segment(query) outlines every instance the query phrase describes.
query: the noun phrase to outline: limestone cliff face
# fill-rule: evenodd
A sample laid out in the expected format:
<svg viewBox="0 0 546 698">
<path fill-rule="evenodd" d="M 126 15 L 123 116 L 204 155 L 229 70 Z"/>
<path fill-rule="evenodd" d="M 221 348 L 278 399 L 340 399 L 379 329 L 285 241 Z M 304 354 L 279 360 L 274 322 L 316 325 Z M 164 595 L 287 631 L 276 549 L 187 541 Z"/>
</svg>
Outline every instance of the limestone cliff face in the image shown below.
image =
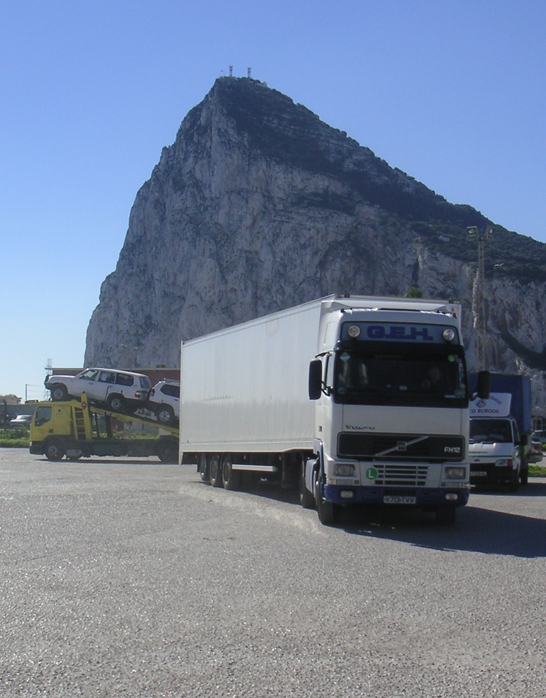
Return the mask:
<svg viewBox="0 0 546 698">
<path fill-rule="evenodd" d="M 465 240 L 465 226 L 485 226 L 489 221 L 470 207 L 453 205 L 402 172 L 393 168 L 344 134 L 324 124 L 309 110 L 261 83 L 250 79 L 220 78 L 202 103 L 188 113 L 172 146 L 164 149 L 151 177 L 138 192 L 116 270 L 106 278 L 88 328 L 85 364 L 133 367 L 178 366 L 180 341 L 328 294 L 405 295 L 411 286 L 420 289 L 425 296 L 462 301 L 466 341 L 473 359 L 473 301 L 476 253 Z M 485 281 L 489 329 L 488 358 L 493 369 L 509 372 L 523 370 L 533 375 L 539 397 L 546 341 L 545 246 L 501 229 Z M 513 251 L 525 243 L 522 259 Z"/>
</svg>

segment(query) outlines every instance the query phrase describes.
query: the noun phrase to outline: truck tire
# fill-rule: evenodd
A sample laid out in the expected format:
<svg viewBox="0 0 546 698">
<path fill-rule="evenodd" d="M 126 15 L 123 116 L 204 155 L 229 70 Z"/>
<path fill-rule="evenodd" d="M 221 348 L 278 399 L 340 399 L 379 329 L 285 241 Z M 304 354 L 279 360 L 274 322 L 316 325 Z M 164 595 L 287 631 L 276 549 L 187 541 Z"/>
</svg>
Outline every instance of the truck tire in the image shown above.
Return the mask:
<svg viewBox="0 0 546 698">
<path fill-rule="evenodd" d="M 112 394 L 107 397 L 107 404 L 109 409 L 114 412 L 124 413 L 125 409 L 125 400 L 122 395 L 116 394 Z"/>
<path fill-rule="evenodd" d="M 178 463 L 178 443 L 176 439 L 172 438 L 166 438 L 160 440 L 157 449 L 157 454 L 161 461 L 167 463 Z"/>
<path fill-rule="evenodd" d="M 61 440 L 53 438 L 47 441 L 44 448 L 44 453 L 48 460 L 56 462 L 61 461 L 65 454 L 65 449 L 64 445 Z"/>
<path fill-rule="evenodd" d="M 227 490 L 236 490 L 240 489 L 241 483 L 241 472 L 232 469 L 232 456 L 228 454 L 225 454 L 222 459 L 222 466 L 221 471 L 223 487 Z"/>
<path fill-rule="evenodd" d="M 212 454 L 210 457 L 209 468 L 210 480 L 210 484 L 214 487 L 221 487 L 223 483 L 222 482 L 222 474 L 221 459 L 219 454 Z"/>
<path fill-rule="evenodd" d="M 62 384 L 55 384 L 50 388 L 50 392 L 52 401 L 66 401 L 68 398 L 68 392 L 66 386 Z"/>
<path fill-rule="evenodd" d="M 318 470 L 315 476 L 315 501 L 319 520 L 322 524 L 327 526 L 335 524 L 339 520 L 340 506 L 330 502 L 325 501 L 322 497 L 320 485 L 320 478 Z"/>
<path fill-rule="evenodd" d="M 510 492 L 514 493 L 517 491 L 519 483 L 520 475 L 520 471 L 519 469 L 514 473 L 513 474 L 511 479 L 508 483 L 508 488 Z"/>
<path fill-rule="evenodd" d="M 300 477 L 299 488 L 299 500 L 302 507 L 306 509 L 310 509 L 315 508 L 315 498 L 312 492 L 307 489 L 305 482 L 305 461 L 303 461 Z"/>
<path fill-rule="evenodd" d="M 156 412 L 157 421 L 162 424 L 167 426 L 173 424 L 175 420 L 173 409 L 168 405 L 161 405 Z"/>
<path fill-rule="evenodd" d="M 210 483 L 210 473 L 208 455 L 204 453 L 200 453 L 198 461 L 198 471 L 200 475 L 202 481 L 206 483 Z"/>
<path fill-rule="evenodd" d="M 453 506 L 443 505 L 439 505 L 436 510 L 436 523 L 439 525 L 454 525 L 456 518 L 456 508 Z"/>
</svg>

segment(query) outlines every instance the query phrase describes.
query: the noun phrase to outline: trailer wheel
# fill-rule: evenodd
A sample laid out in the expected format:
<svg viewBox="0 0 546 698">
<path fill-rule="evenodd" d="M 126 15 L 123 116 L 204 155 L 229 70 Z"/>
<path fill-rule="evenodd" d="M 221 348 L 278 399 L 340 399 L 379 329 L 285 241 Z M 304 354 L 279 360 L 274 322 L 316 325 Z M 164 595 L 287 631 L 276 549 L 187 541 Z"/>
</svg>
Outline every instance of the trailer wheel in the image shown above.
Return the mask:
<svg viewBox="0 0 546 698">
<path fill-rule="evenodd" d="M 339 520 L 340 506 L 327 501 L 322 498 L 320 483 L 320 475 L 318 469 L 315 474 L 315 499 L 318 517 L 321 523 L 328 526 L 336 523 Z"/>
<path fill-rule="evenodd" d="M 221 487 L 223 483 L 222 482 L 222 471 L 220 455 L 218 454 L 212 454 L 210 457 L 209 471 L 210 475 L 210 484 L 214 487 Z"/>
<path fill-rule="evenodd" d="M 224 454 L 222 461 L 222 484 L 226 490 L 236 490 L 240 489 L 241 483 L 241 475 L 240 471 L 234 471 L 232 467 L 232 457 L 228 454 Z"/>
<path fill-rule="evenodd" d="M 56 384 L 52 386 L 50 390 L 52 401 L 66 401 L 68 398 L 68 392 L 66 386 L 62 384 Z"/>
<path fill-rule="evenodd" d="M 204 453 L 200 453 L 198 461 L 198 471 L 200 475 L 202 481 L 206 483 L 210 483 L 210 471 L 208 459 L 208 455 Z"/>
<path fill-rule="evenodd" d="M 46 443 L 45 447 L 44 452 L 48 460 L 58 462 L 56 461 L 61 461 L 65 454 L 65 448 L 62 442 L 58 439 L 51 439 Z"/>
</svg>

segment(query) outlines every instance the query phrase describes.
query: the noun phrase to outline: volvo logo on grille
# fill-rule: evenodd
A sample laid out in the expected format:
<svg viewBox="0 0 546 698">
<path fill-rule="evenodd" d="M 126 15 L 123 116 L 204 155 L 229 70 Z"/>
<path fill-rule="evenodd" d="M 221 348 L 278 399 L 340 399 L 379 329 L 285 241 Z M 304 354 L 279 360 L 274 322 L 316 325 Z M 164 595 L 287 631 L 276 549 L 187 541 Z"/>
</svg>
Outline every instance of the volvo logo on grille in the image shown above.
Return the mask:
<svg viewBox="0 0 546 698">
<path fill-rule="evenodd" d="M 397 444 L 397 451 L 405 452 L 407 449 L 407 442 L 405 441 L 398 441 Z"/>
</svg>

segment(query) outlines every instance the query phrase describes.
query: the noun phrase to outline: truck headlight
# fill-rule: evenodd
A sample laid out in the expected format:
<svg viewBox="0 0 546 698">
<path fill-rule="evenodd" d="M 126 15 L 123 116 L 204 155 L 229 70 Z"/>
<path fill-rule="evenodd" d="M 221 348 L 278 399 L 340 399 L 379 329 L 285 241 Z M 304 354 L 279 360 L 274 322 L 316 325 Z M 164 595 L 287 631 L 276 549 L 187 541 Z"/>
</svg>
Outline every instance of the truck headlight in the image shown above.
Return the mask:
<svg viewBox="0 0 546 698">
<path fill-rule="evenodd" d="M 448 466 L 444 468 L 445 479 L 465 479 L 467 471 L 465 467 L 459 466 Z"/>
<path fill-rule="evenodd" d="M 513 459 L 498 459 L 495 464 L 498 467 L 512 467 L 513 463 Z"/>
<path fill-rule="evenodd" d="M 348 329 L 348 334 L 350 337 L 355 339 L 359 337 L 361 333 L 360 327 L 357 325 L 351 325 Z"/>
<path fill-rule="evenodd" d="M 352 477 L 354 474 L 354 465 L 337 463 L 334 466 L 334 476 L 347 476 Z"/>
</svg>

